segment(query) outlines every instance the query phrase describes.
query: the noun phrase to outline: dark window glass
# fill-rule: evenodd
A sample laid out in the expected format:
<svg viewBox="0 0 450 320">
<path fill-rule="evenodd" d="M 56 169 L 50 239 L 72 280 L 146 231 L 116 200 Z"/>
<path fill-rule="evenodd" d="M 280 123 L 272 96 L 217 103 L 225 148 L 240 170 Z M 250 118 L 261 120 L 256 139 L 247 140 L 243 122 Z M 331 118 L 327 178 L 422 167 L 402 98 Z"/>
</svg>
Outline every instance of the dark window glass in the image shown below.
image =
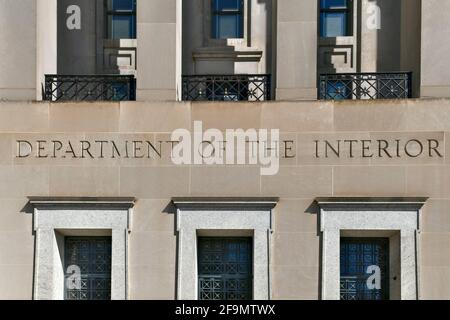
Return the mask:
<svg viewBox="0 0 450 320">
<path fill-rule="evenodd" d="M 65 300 L 111 300 L 111 237 L 65 237 L 65 244 L 64 261 L 65 271 Z"/>
<path fill-rule="evenodd" d="M 212 0 L 212 37 L 217 39 L 238 38 L 243 38 L 243 0 Z"/>
<path fill-rule="evenodd" d="M 351 0 L 320 0 L 320 37 L 327 37 L 352 36 L 352 5 Z"/>
<path fill-rule="evenodd" d="M 341 238 L 340 247 L 340 296 L 341 300 L 385 300 L 389 299 L 389 238 Z"/>
<path fill-rule="evenodd" d="M 132 39 L 136 38 L 136 0 L 107 0 L 107 28 L 108 32 L 107 37 L 110 39 Z"/>
<path fill-rule="evenodd" d="M 199 300 L 248 300 L 252 299 L 252 274 L 252 251 L 253 247 L 251 238 L 204 238 L 198 238 L 198 288 Z"/>
<path fill-rule="evenodd" d="M 347 0 L 321 0 L 321 8 L 327 9 L 340 8 L 346 8 L 347 6 Z"/>
<path fill-rule="evenodd" d="M 111 6 L 113 10 L 121 10 L 132 11 L 135 9 L 136 1 L 134 0 L 112 0 L 112 2 Z"/>
</svg>

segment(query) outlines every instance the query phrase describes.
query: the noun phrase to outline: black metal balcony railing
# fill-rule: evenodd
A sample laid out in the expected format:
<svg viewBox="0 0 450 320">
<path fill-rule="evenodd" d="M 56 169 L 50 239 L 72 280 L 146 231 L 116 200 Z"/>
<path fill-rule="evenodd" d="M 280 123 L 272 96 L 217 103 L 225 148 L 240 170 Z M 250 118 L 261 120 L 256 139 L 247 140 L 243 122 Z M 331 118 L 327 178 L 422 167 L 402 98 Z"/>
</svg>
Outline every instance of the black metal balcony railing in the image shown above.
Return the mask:
<svg viewBox="0 0 450 320">
<path fill-rule="evenodd" d="M 191 75 L 187 76 L 183 76 L 183 89 L 182 96 L 184 101 L 263 101 L 270 100 L 270 75 Z"/>
<path fill-rule="evenodd" d="M 136 83 L 133 75 L 46 75 L 45 79 L 44 100 L 53 101 L 130 101 L 135 100 L 136 92 L 135 94 Z"/>
<path fill-rule="evenodd" d="M 397 73 L 355 73 L 333 74 L 321 74 L 319 81 L 319 89 L 318 98 L 322 100 L 362 99 L 404 99 L 412 97 L 411 83 L 412 77 L 412 73 L 408 72 L 399 72 Z"/>
</svg>

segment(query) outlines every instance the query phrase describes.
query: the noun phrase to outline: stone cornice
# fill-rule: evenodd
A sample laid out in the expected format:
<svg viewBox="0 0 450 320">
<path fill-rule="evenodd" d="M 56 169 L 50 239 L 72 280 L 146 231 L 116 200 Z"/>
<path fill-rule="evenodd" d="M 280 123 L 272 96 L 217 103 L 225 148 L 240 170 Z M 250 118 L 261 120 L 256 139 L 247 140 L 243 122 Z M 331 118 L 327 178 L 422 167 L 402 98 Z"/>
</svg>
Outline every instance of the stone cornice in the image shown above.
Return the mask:
<svg viewBox="0 0 450 320">
<path fill-rule="evenodd" d="M 172 198 L 173 203 L 177 209 L 186 210 L 271 210 L 276 206 L 279 200 L 278 198 L 270 197 L 226 197 L 222 198 L 192 197 L 178 197 L 176 198 Z"/>
<path fill-rule="evenodd" d="M 427 197 L 322 197 L 315 200 L 321 209 L 324 209 L 328 211 L 351 210 L 404 210 L 412 210 L 416 211 L 421 209 L 428 199 Z"/>
<path fill-rule="evenodd" d="M 57 207 L 58 208 L 100 208 L 123 209 L 125 210 L 133 207 L 136 201 L 135 197 L 28 197 L 29 203 L 37 209 Z"/>
</svg>

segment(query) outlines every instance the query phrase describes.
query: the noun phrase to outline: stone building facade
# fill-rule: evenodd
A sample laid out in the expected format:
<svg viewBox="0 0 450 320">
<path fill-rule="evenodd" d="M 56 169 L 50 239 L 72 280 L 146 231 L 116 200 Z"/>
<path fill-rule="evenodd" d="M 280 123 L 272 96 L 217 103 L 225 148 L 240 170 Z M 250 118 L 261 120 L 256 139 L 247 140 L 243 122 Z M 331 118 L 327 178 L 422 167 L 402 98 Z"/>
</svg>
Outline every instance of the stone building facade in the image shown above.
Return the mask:
<svg viewBox="0 0 450 320">
<path fill-rule="evenodd" d="M 450 32 L 450 3 L 437 0 L 280 0 L 276 1 L 86 0 L 0 0 L 0 269 L 0 299 L 400 299 L 450 299 L 450 159 L 448 155 L 450 127 L 450 43 L 442 35 Z M 243 148 L 231 143 L 226 130 L 244 134 Z M 184 142 L 193 142 L 193 148 L 180 149 Z"/>
</svg>

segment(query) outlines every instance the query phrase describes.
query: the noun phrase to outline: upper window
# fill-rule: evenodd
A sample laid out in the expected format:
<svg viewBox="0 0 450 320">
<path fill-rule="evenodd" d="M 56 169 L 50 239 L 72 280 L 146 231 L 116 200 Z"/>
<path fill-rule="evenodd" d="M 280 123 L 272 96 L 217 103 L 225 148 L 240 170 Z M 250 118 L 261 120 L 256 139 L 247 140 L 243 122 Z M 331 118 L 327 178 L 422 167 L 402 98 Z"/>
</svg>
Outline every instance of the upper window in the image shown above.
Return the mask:
<svg viewBox="0 0 450 320">
<path fill-rule="evenodd" d="M 107 0 L 107 6 L 106 10 L 107 14 L 107 37 L 110 39 L 136 39 L 136 0 Z"/>
<path fill-rule="evenodd" d="M 212 37 L 217 39 L 238 38 L 243 38 L 243 17 L 244 5 L 243 0 L 212 0 Z"/>
<path fill-rule="evenodd" d="M 327 37 L 352 36 L 352 0 L 320 0 L 320 37 Z"/>
</svg>

